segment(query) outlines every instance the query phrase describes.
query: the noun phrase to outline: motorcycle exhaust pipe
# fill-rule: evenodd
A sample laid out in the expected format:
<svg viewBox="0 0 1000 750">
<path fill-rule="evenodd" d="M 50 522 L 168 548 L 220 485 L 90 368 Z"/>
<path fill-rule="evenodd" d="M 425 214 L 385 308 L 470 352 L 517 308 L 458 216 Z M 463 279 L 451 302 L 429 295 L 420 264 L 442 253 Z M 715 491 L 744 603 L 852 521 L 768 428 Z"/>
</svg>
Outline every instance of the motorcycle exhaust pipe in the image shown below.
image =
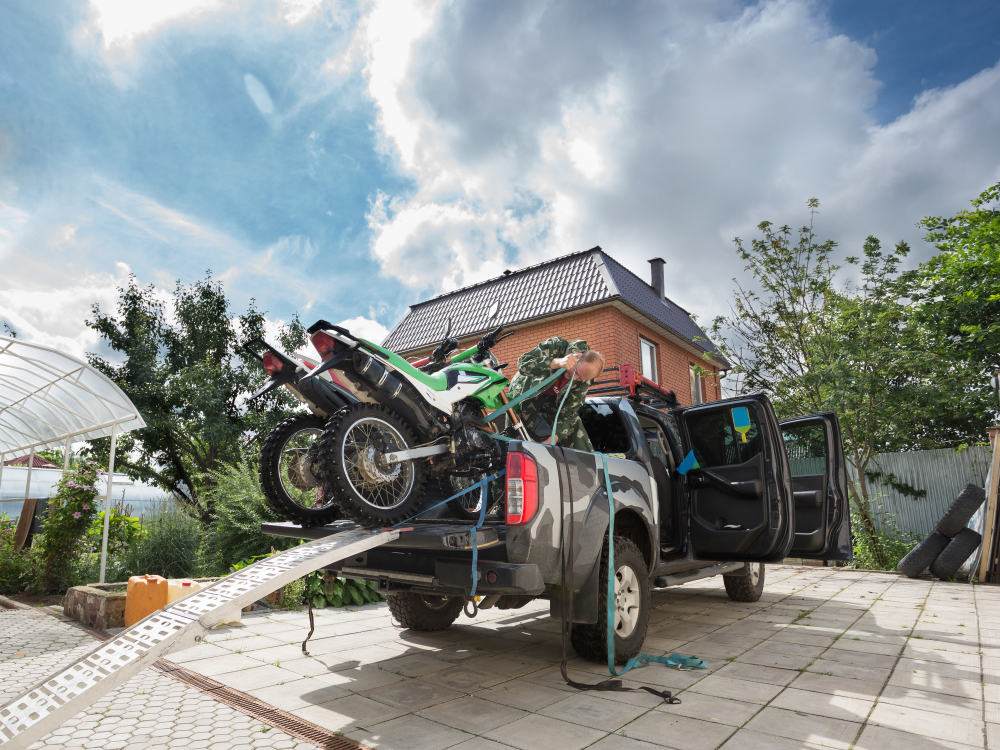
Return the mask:
<svg viewBox="0 0 1000 750">
<path fill-rule="evenodd" d="M 382 391 L 389 398 L 396 398 L 402 390 L 402 385 L 400 381 L 391 375 L 383 365 L 372 357 L 360 351 L 355 351 L 353 359 L 356 372 Z"/>
</svg>

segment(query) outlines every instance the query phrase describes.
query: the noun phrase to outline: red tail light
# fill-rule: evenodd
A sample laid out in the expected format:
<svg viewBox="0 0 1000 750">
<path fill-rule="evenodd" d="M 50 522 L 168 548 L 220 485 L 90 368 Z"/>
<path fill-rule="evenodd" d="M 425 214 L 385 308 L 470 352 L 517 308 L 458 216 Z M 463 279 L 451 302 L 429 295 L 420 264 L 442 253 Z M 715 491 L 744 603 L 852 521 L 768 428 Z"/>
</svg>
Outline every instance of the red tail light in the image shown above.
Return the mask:
<svg viewBox="0 0 1000 750">
<path fill-rule="evenodd" d="M 311 337 L 311 342 L 321 356 L 322 360 L 326 361 L 332 356 L 338 342 L 332 336 L 320 331 L 315 333 Z"/>
<path fill-rule="evenodd" d="M 281 370 L 283 365 L 279 357 L 273 353 L 269 352 L 263 355 L 262 360 L 264 366 L 269 375 L 274 376 L 278 374 Z"/>
<path fill-rule="evenodd" d="M 520 525 L 529 522 L 534 516 L 538 509 L 538 476 L 536 460 L 527 454 L 512 452 L 508 454 L 506 469 L 507 483 L 507 525 Z"/>
</svg>

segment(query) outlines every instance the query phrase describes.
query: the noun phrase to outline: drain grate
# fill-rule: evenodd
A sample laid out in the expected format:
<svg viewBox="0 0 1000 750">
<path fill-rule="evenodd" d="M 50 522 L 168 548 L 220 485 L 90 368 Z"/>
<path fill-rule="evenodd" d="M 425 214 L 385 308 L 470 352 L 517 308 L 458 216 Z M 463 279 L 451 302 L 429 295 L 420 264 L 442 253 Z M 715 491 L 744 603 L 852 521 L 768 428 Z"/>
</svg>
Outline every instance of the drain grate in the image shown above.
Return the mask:
<svg viewBox="0 0 1000 750">
<path fill-rule="evenodd" d="M 159 659 L 151 667 L 157 671 L 190 687 L 200 690 L 220 702 L 270 726 L 281 730 L 293 737 L 311 743 L 324 750 L 372 750 L 369 747 L 288 713 L 244 693 L 164 659 Z M 99 640 L 108 640 L 112 636 L 100 631 L 88 629 L 88 633 Z"/>
</svg>

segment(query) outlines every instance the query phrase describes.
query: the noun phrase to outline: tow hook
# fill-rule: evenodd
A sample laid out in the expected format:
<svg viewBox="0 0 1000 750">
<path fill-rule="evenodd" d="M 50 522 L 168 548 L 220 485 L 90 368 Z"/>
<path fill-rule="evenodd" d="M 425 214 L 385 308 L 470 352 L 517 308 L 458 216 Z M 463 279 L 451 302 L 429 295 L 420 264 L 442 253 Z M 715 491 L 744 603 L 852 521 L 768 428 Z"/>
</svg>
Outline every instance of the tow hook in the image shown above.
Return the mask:
<svg viewBox="0 0 1000 750">
<path fill-rule="evenodd" d="M 470 618 L 474 618 L 477 616 L 479 609 L 478 603 L 482 597 L 476 596 L 467 600 L 463 608 L 465 615 Z M 469 612 L 469 606 L 472 605 L 472 613 Z"/>
</svg>

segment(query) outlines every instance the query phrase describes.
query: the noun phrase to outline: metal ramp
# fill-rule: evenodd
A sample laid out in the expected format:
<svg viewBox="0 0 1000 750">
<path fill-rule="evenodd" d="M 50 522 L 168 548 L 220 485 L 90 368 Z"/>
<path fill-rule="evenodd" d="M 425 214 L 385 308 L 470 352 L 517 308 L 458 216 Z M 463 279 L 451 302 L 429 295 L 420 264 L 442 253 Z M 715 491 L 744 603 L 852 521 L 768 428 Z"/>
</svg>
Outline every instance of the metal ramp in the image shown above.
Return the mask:
<svg viewBox="0 0 1000 750">
<path fill-rule="evenodd" d="M 208 631 L 243 608 L 290 582 L 345 558 L 395 540 L 401 532 L 394 529 L 369 530 L 355 529 L 304 544 L 256 563 L 171 604 L 97 647 L 91 653 L 33 687 L 21 696 L 0 707 L 0 748 L 6 750 L 25 749 L 95 702 L 164 655 L 198 644 Z"/>
</svg>

